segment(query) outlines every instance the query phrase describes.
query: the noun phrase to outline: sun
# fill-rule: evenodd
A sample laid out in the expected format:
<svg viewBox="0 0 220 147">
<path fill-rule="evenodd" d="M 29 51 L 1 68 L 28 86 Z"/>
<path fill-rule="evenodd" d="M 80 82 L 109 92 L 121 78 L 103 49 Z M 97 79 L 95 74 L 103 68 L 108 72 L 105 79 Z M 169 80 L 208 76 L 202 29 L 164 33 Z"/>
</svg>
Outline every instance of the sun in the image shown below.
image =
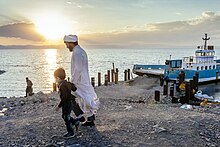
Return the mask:
<svg viewBox="0 0 220 147">
<path fill-rule="evenodd" d="M 34 23 L 36 26 L 36 31 L 43 35 L 46 39 L 51 40 L 57 40 L 63 37 L 64 35 L 69 34 L 71 33 L 70 26 L 68 22 L 61 16 L 53 14 L 43 14 L 43 15 L 38 17 L 34 22 Z"/>
</svg>

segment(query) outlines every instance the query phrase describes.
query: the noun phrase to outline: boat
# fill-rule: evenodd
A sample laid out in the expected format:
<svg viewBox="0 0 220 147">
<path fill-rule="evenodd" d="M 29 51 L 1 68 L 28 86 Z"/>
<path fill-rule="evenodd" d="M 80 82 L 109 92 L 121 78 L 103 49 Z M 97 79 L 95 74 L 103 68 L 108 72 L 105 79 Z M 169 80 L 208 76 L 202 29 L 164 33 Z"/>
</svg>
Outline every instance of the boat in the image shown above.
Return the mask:
<svg viewBox="0 0 220 147">
<path fill-rule="evenodd" d="M 214 46 L 210 45 L 207 45 L 207 41 L 211 38 L 206 36 L 208 35 L 206 33 L 204 38 L 202 38 L 205 42 L 203 46 L 198 46 L 195 52 L 195 56 L 184 57 L 181 59 L 171 60 L 166 60 L 164 65 L 143 65 L 135 64 L 133 67 L 133 73 L 139 75 L 161 76 L 165 77 L 171 80 L 177 80 L 180 73 L 184 73 L 185 75 L 185 80 L 188 81 L 194 78 L 192 77 L 198 74 L 199 76 L 199 82 L 204 82 L 220 80 L 219 76 L 220 72 L 220 60 L 215 60 L 215 55 Z"/>
<path fill-rule="evenodd" d="M 165 70 L 168 67 L 165 65 L 143 65 L 135 64 L 133 67 L 133 73 L 139 76 L 147 75 L 148 76 L 156 77 L 160 76 L 164 74 Z"/>
</svg>

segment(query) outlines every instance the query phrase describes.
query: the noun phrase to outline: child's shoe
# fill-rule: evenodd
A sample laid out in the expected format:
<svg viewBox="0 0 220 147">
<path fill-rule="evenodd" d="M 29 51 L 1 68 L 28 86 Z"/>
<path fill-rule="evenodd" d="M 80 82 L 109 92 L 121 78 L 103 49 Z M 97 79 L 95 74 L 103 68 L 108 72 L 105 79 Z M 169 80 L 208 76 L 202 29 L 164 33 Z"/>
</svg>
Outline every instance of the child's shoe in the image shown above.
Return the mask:
<svg viewBox="0 0 220 147">
<path fill-rule="evenodd" d="M 71 133 L 69 132 L 67 133 L 62 137 L 66 139 L 73 138 L 75 136 L 74 132 Z"/>
</svg>

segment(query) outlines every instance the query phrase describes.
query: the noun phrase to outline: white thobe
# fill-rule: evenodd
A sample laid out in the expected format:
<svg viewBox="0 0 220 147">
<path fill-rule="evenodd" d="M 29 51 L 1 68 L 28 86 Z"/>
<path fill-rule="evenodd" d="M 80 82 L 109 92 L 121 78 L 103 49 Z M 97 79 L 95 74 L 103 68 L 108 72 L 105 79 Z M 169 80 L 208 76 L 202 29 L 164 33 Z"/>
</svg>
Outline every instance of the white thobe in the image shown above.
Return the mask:
<svg viewBox="0 0 220 147">
<path fill-rule="evenodd" d="M 89 116 L 93 115 L 95 110 L 97 110 L 99 105 L 99 101 L 93 87 L 92 86 L 90 82 L 90 80 L 88 68 L 88 60 L 86 52 L 78 45 L 76 46 L 75 46 L 72 53 L 71 64 L 71 82 L 75 84 L 76 88 L 77 88 L 76 93 L 79 96 L 80 100 L 79 104 L 82 109 L 83 109 L 84 113 L 85 113 Z"/>
</svg>

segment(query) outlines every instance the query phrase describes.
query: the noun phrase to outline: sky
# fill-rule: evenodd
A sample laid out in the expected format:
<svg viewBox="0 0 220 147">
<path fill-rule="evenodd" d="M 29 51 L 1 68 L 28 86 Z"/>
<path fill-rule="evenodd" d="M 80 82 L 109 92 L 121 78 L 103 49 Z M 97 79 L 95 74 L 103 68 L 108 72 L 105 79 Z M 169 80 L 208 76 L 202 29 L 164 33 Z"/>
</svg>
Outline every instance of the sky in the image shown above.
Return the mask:
<svg viewBox="0 0 220 147">
<path fill-rule="evenodd" d="M 204 44 L 202 38 L 206 32 L 210 38 L 209 44 L 220 46 L 220 0 L 0 0 L 0 45 L 56 45 L 63 44 L 62 39 L 64 35 L 71 34 L 75 34 L 79 36 L 79 43 L 88 48 L 161 48 L 192 47 Z"/>
</svg>

